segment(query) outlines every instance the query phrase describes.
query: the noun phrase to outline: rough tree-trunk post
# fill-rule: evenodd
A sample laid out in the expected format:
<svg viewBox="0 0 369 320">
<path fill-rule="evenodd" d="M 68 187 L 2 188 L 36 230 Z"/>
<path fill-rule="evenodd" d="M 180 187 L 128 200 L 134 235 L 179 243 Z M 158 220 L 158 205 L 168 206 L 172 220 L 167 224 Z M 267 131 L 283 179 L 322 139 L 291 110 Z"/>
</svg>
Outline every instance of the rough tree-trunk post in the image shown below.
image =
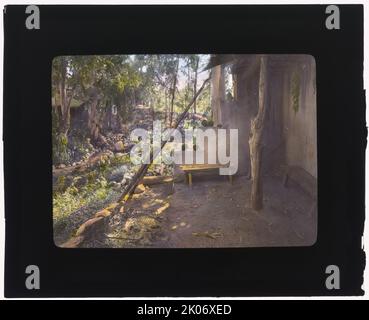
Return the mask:
<svg viewBox="0 0 369 320">
<path fill-rule="evenodd" d="M 255 118 L 251 120 L 251 125 L 249 142 L 250 152 L 251 172 L 252 186 L 250 202 L 251 208 L 255 210 L 260 210 L 263 206 L 263 190 L 261 173 L 262 155 L 262 136 L 265 123 L 266 106 L 267 84 L 267 57 L 263 55 L 260 59 L 259 93 L 259 103 L 258 112 Z"/>
</svg>

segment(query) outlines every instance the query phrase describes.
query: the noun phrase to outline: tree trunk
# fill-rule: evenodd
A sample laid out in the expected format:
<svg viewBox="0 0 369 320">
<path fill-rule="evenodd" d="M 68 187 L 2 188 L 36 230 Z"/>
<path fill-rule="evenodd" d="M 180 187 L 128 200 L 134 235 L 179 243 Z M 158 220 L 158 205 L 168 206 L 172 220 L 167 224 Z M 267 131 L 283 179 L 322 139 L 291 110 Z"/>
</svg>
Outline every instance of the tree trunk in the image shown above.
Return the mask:
<svg viewBox="0 0 369 320">
<path fill-rule="evenodd" d="M 177 77 L 179 65 L 179 59 L 178 57 L 176 67 L 174 75 L 172 91 L 171 104 L 170 108 L 169 121 L 169 126 L 172 127 L 173 118 L 174 104 L 175 95 L 177 83 Z"/>
<path fill-rule="evenodd" d="M 224 100 L 225 91 L 224 74 L 223 66 L 222 65 L 218 65 L 214 67 L 213 68 L 211 72 L 211 91 L 212 89 L 211 98 L 211 104 L 213 117 L 213 121 L 215 126 L 221 124 L 221 105 Z"/>
<path fill-rule="evenodd" d="M 234 101 L 237 101 L 238 99 L 238 87 L 237 74 L 233 73 L 232 75 L 233 89 L 233 97 Z"/>
<path fill-rule="evenodd" d="M 196 57 L 195 69 L 194 82 L 194 89 L 193 87 L 194 96 L 196 95 L 197 91 L 197 81 L 198 73 L 199 59 L 200 58 Z M 197 111 L 196 108 L 196 101 L 195 99 L 193 107 L 194 112 L 194 116 L 195 115 Z"/>
<path fill-rule="evenodd" d="M 267 84 L 267 57 L 262 56 L 260 60 L 259 92 L 259 101 L 258 112 L 255 118 L 251 120 L 251 125 L 249 143 L 250 151 L 251 173 L 252 184 L 250 202 L 251 208 L 255 210 L 260 210 L 263 206 L 263 189 L 261 173 L 262 157 L 262 135 L 265 124 L 266 104 L 266 98 L 268 89 Z"/>
<path fill-rule="evenodd" d="M 60 132 L 63 134 L 67 135 L 69 129 L 70 123 L 70 114 L 67 102 L 66 81 L 67 66 L 67 62 L 64 57 L 63 59 L 62 57 L 61 67 L 61 71 L 60 69 L 61 74 L 59 84 L 59 93 L 60 105 L 61 115 Z"/>
<path fill-rule="evenodd" d="M 99 91 L 96 87 L 92 87 L 87 91 L 89 91 L 88 96 L 89 94 L 88 101 L 88 127 L 90 135 L 92 142 L 96 143 L 100 142 L 100 116 L 98 112 L 98 106 L 100 97 L 99 96 Z"/>
<path fill-rule="evenodd" d="M 67 85 L 66 81 L 67 73 L 67 60 L 64 58 L 62 58 L 61 67 L 61 77 L 59 81 L 59 93 L 61 117 L 61 121 L 59 129 L 61 134 L 65 135 L 66 138 L 70 127 L 70 108 L 76 87 L 76 85 L 72 88 L 69 99 L 67 95 Z"/>
<path fill-rule="evenodd" d="M 164 93 L 165 105 L 164 115 L 165 117 L 164 122 L 166 127 L 168 125 L 168 121 L 169 117 L 168 118 L 169 109 L 168 100 L 168 96 L 167 89 L 164 89 Z"/>
</svg>

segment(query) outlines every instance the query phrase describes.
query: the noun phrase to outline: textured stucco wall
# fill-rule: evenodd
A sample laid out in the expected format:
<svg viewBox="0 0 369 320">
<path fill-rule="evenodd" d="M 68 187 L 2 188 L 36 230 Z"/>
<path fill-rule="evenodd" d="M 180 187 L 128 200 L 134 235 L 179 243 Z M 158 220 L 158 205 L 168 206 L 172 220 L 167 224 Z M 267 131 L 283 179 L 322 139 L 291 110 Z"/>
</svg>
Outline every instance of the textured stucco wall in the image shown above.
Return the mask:
<svg viewBox="0 0 369 320">
<path fill-rule="evenodd" d="M 299 100 L 299 106 L 297 110 L 294 110 L 293 103 L 291 97 L 291 89 L 293 69 L 286 73 L 284 79 L 285 87 L 289 90 L 285 90 L 283 105 L 284 138 L 286 143 L 285 152 L 286 150 L 286 161 L 288 165 L 299 166 L 316 178 L 317 178 L 317 134 L 316 107 L 315 62 L 314 57 L 306 55 L 303 62 L 296 67 L 301 77 L 300 81 L 301 85 Z"/>
</svg>

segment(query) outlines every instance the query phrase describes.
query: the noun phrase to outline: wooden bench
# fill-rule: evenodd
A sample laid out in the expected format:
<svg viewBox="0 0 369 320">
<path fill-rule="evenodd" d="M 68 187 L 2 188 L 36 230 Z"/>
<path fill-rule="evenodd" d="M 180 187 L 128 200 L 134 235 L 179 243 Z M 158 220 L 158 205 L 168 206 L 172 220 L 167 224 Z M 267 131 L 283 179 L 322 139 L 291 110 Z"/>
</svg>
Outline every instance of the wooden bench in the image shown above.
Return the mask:
<svg viewBox="0 0 369 320">
<path fill-rule="evenodd" d="M 192 186 L 192 174 L 196 172 L 206 172 L 214 170 L 218 170 L 221 168 L 225 168 L 228 166 L 217 164 L 195 164 L 191 165 L 182 165 L 178 167 L 184 172 L 186 176 L 186 180 L 187 180 L 190 187 Z M 233 177 L 232 175 L 228 175 L 229 179 L 229 181 L 232 185 L 233 181 Z"/>
</svg>

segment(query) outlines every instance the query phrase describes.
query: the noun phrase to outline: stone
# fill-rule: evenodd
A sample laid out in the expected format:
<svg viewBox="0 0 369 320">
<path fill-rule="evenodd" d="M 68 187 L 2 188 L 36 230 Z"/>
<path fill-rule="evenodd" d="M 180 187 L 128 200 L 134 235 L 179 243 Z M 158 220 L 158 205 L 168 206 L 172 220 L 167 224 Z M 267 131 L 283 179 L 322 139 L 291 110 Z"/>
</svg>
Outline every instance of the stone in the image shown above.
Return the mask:
<svg viewBox="0 0 369 320">
<path fill-rule="evenodd" d="M 108 183 L 108 187 L 115 188 L 118 183 L 115 181 L 111 181 Z"/>
<path fill-rule="evenodd" d="M 122 152 L 124 149 L 124 143 L 121 141 L 119 141 L 115 143 L 114 146 L 114 150 L 117 152 Z"/>
<path fill-rule="evenodd" d="M 135 189 L 134 193 L 137 194 L 143 193 L 146 189 L 144 185 L 143 184 L 139 184 Z"/>
<path fill-rule="evenodd" d="M 120 190 L 120 189 L 122 185 L 121 183 L 116 183 L 114 187 L 113 186 L 114 190 Z"/>
<path fill-rule="evenodd" d="M 168 209 L 170 205 L 169 203 L 165 203 L 162 207 L 158 208 L 155 212 L 156 215 L 161 215 L 164 211 Z"/>
<path fill-rule="evenodd" d="M 127 170 L 127 166 L 123 165 L 113 170 L 109 177 L 109 181 L 121 182 L 123 179 Z"/>
</svg>

